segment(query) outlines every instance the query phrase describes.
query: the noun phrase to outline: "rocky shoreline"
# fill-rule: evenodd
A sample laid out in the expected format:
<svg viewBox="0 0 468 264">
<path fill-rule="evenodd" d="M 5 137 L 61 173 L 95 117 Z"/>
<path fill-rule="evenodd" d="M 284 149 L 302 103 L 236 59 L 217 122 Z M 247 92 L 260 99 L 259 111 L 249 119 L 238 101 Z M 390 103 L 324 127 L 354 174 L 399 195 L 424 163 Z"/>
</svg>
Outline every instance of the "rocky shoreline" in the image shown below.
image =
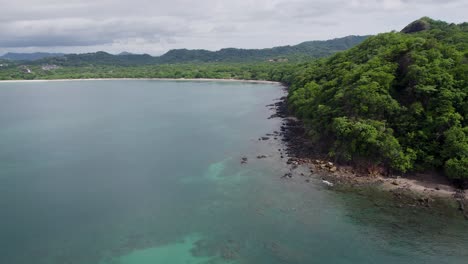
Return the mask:
<svg viewBox="0 0 468 264">
<path fill-rule="evenodd" d="M 258 139 L 267 141 L 271 137 L 283 141 L 285 149 L 279 149 L 280 155 L 290 169 L 282 178 L 291 178 L 295 175 L 294 171 L 300 166 L 309 173 L 302 172 L 298 175 L 306 177 L 306 183 L 310 181 L 307 177 L 320 177 L 325 184 L 334 189 L 360 189 L 370 187 L 378 189 L 391 194 L 401 207 L 405 206 L 431 208 L 442 201 L 447 205 L 457 208 L 468 221 L 468 195 L 465 190 L 455 188 L 449 181 L 437 174 L 415 174 L 402 176 L 398 175 L 386 175 L 374 172 L 364 171 L 349 165 L 336 164 L 328 159 L 327 155 L 318 151 L 319 147 L 315 146 L 311 141 L 307 139 L 306 132 L 303 122 L 289 114 L 287 104 L 287 97 L 282 97 L 276 102 L 266 106 L 276 112 L 269 118 L 279 118 L 283 120 L 279 130 Z"/>
</svg>

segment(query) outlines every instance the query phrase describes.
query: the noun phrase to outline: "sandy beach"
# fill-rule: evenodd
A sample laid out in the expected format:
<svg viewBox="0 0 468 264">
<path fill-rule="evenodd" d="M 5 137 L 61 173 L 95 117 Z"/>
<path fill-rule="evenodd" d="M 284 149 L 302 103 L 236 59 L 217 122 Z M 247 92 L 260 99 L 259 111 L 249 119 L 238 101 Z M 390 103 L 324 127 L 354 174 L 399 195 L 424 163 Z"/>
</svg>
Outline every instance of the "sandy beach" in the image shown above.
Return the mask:
<svg viewBox="0 0 468 264">
<path fill-rule="evenodd" d="M 88 79 L 45 79 L 23 80 L 0 80 L 0 83 L 6 83 L 29 82 L 52 82 L 75 81 L 129 81 L 133 80 L 154 81 L 189 81 L 194 82 L 192 81 L 207 82 L 242 82 L 253 83 L 276 84 L 280 84 L 282 83 L 272 81 L 260 80 L 255 80 L 233 79 L 221 79 L 199 78 L 90 78 Z"/>
</svg>

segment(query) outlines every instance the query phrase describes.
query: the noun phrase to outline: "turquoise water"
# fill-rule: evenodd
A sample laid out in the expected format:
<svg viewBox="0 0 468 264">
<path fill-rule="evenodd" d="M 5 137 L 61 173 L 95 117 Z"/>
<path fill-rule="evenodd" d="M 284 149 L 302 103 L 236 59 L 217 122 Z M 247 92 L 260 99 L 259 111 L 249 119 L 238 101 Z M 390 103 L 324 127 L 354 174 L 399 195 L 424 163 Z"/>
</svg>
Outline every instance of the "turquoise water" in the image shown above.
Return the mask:
<svg viewBox="0 0 468 264">
<path fill-rule="evenodd" d="M 259 141 L 258 138 L 279 129 L 281 119 L 267 119 L 273 113 L 265 106 L 284 95 L 280 86 L 267 84 L 212 82 L 123 81 L 15 83 L 0 83 L 0 263 L 29 264 L 125 264 L 250 263 L 254 264 L 311 263 L 468 263 L 468 223 L 456 214 L 447 215 L 416 208 L 398 208 L 389 201 L 356 193 L 338 192 L 325 188 L 317 178 L 307 182 L 299 174 L 288 180 L 280 178 L 288 169 L 280 158 L 278 148 L 284 148 L 278 140 Z M 241 156 L 248 156 L 248 164 L 240 165 Z M 267 159 L 256 159 L 256 155 L 268 155 Z"/>
</svg>

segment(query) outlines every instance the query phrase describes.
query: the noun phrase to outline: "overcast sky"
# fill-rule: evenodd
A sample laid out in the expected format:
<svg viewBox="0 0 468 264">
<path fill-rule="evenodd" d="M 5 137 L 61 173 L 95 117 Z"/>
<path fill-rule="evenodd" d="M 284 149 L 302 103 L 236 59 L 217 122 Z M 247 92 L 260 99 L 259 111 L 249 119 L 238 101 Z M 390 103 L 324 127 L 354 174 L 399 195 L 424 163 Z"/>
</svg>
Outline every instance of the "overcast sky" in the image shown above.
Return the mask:
<svg viewBox="0 0 468 264">
<path fill-rule="evenodd" d="M 468 21 L 468 0 L 236 0 L 232 1 L 216 0 L 31 0 L 0 0 L 0 54 L 10 51 L 21 52 L 41 51 L 74 53 L 91 52 L 102 50 L 112 53 L 125 51 L 158 55 L 175 48 L 204 49 L 215 50 L 226 47 L 251 48 L 260 48 L 299 43 L 303 41 L 328 39 L 350 35 L 360 35 L 399 30 L 412 21 L 424 16 L 456 23 Z"/>
</svg>

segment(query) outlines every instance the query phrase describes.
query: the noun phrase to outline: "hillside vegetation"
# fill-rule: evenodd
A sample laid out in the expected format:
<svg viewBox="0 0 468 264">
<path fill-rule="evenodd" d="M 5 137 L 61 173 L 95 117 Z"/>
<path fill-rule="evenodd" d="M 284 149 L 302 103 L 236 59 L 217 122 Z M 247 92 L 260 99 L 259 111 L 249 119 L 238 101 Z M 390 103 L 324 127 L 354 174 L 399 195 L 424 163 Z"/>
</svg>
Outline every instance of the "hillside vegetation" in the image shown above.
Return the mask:
<svg viewBox="0 0 468 264">
<path fill-rule="evenodd" d="M 317 58 L 325 57 L 340 51 L 346 50 L 364 41 L 369 36 L 348 36 L 346 37 L 323 41 L 311 41 L 305 42 L 292 46 L 285 46 L 263 49 L 242 49 L 228 48 L 217 51 L 197 50 L 185 50 L 187 49 L 172 50 L 158 58 L 158 62 L 162 63 L 197 62 L 248 62 L 285 59 L 294 60 Z"/>
<path fill-rule="evenodd" d="M 311 41 L 292 46 L 286 46 L 263 49 L 238 49 L 230 48 L 217 51 L 197 50 L 172 50 L 159 57 L 154 57 L 147 54 L 133 54 L 126 52 L 116 55 L 102 52 L 79 54 L 70 54 L 33 60 L 37 54 L 16 54 L 14 58 L 24 58 L 24 61 L 6 60 L 0 66 L 0 80 L 34 79 L 103 78 L 223 78 L 246 79 L 272 79 L 269 73 L 276 69 L 282 69 L 291 65 L 295 65 L 300 61 L 306 61 L 327 56 L 350 48 L 362 42 L 368 36 L 349 36 L 347 37 L 323 41 Z"/>
<path fill-rule="evenodd" d="M 274 60 L 293 60 L 293 61 L 325 57 L 337 52 L 348 49 L 364 41 L 369 36 L 349 36 L 347 37 L 323 41 L 310 41 L 291 46 L 285 46 L 263 49 L 244 49 L 228 48 L 217 51 L 180 49 L 172 50 L 158 57 L 154 57 L 147 54 L 129 54 L 113 55 L 105 52 L 101 52 L 81 54 L 69 54 L 52 58 L 45 58 L 34 63 L 37 64 L 54 64 L 64 66 L 103 65 L 124 66 L 136 66 L 162 64 L 187 63 L 222 63 L 259 62 Z"/>
<path fill-rule="evenodd" d="M 291 110 L 306 122 L 310 137 L 325 147 L 330 156 L 338 160 L 369 167 L 379 167 L 401 172 L 421 170 L 443 169 L 447 176 L 453 179 L 468 179 L 468 23 L 456 25 L 426 18 L 422 18 L 406 27 L 402 32 L 392 32 L 370 37 L 361 44 L 347 51 L 336 54 L 330 58 L 311 63 L 306 63 L 288 70 L 292 72 L 279 78 L 290 84 L 289 102 Z"/>
</svg>

